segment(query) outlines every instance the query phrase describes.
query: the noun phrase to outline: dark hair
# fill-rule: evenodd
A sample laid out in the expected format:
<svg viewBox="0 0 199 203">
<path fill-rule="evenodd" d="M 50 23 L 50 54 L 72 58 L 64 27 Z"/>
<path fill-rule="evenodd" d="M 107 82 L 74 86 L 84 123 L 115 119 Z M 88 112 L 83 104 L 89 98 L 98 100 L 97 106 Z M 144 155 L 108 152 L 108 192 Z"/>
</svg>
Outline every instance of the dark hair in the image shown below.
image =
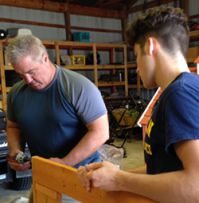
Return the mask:
<svg viewBox="0 0 199 203">
<path fill-rule="evenodd" d="M 166 7 L 155 7 L 146 11 L 146 13 L 139 18 L 134 22 L 129 25 L 126 32 L 129 45 L 133 45 L 136 43 L 141 45 L 142 51 L 146 41 L 148 37 L 152 36 L 158 39 L 159 43 L 170 53 L 172 54 L 177 50 L 175 49 L 179 49 L 185 57 L 189 44 L 189 28 L 187 22 L 187 17 L 180 8 Z"/>
</svg>

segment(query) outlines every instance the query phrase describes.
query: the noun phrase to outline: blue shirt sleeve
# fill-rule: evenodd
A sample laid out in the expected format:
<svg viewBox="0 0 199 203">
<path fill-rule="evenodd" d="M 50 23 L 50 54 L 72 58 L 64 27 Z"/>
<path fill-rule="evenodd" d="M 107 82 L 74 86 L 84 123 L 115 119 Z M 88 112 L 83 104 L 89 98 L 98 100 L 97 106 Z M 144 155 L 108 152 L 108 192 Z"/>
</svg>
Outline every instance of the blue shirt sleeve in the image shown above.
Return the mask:
<svg viewBox="0 0 199 203">
<path fill-rule="evenodd" d="M 182 86 L 172 91 L 168 98 L 166 105 L 165 112 L 166 145 L 166 150 L 168 151 L 169 150 L 171 145 L 185 140 L 199 139 L 199 100 L 198 89 L 196 92 L 194 88 L 195 87 L 191 88 L 186 86 Z"/>
<path fill-rule="evenodd" d="M 74 107 L 80 119 L 86 124 L 88 124 L 95 120 L 103 115 L 105 115 L 107 112 L 103 99 L 100 92 L 96 86 L 89 80 L 85 77 L 75 72 L 67 70 L 65 76 L 67 78 L 67 82 L 65 81 L 68 84 L 65 84 L 66 89 L 65 89 L 70 101 Z"/>
</svg>

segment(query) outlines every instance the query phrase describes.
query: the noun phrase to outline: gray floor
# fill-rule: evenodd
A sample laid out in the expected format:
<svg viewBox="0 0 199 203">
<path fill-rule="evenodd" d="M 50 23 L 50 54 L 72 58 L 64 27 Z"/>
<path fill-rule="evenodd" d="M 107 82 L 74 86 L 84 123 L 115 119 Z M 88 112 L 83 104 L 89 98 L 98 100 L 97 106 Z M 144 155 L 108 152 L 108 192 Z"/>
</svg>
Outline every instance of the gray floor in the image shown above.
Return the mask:
<svg viewBox="0 0 199 203">
<path fill-rule="evenodd" d="M 122 161 L 121 167 L 125 170 L 132 169 L 141 166 L 145 165 L 144 164 L 143 149 L 142 142 L 141 140 L 133 139 L 128 139 L 124 146 L 126 150 L 127 154 L 127 158 L 124 158 Z M 18 197 L 23 196 L 28 197 L 29 193 L 29 191 L 15 191 L 6 189 L 5 185 L 0 185 L 0 203 L 10 203 L 15 199 Z M 121 144 L 121 140 L 119 139 L 117 140 L 115 140 L 115 144 L 119 146 Z"/>
</svg>

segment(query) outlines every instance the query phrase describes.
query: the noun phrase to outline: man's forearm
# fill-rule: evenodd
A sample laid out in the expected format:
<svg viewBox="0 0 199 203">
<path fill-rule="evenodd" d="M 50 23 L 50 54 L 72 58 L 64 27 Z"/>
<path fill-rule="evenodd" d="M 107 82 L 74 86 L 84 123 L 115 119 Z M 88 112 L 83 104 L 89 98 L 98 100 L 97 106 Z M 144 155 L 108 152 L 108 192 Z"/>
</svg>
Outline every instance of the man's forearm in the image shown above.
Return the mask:
<svg viewBox="0 0 199 203">
<path fill-rule="evenodd" d="M 139 167 L 132 169 L 126 171 L 128 172 L 141 174 L 146 174 L 146 165 L 144 166 Z"/>
<path fill-rule="evenodd" d="M 15 156 L 18 152 L 22 150 L 21 147 L 21 137 L 20 130 L 15 126 L 8 125 L 7 130 L 7 137 L 8 143 L 9 155 L 11 156 Z"/>
<path fill-rule="evenodd" d="M 159 202 L 171 203 L 173 202 L 177 203 L 186 202 L 199 202 L 199 190 L 197 186 L 199 182 L 198 176 L 188 175 L 186 174 L 189 172 L 181 171 L 168 173 L 155 175 L 135 174 L 122 171 L 119 171 L 116 177 L 117 189 L 119 190 L 126 191 L 138 194 Z"/>
<path fill-rule="evenodd" d="M 69 154 L 63 158 L 63 161 L 68 165 L 73 166 L 77 164 L 85 159 L 97 150 L 101 145 L 105 143 L 108 138 L 108 133 L 106 132 L 102 132 L 88 131 L 87 133 L 75 147 L 76 148 L 73 148 Z"/>
</svg>

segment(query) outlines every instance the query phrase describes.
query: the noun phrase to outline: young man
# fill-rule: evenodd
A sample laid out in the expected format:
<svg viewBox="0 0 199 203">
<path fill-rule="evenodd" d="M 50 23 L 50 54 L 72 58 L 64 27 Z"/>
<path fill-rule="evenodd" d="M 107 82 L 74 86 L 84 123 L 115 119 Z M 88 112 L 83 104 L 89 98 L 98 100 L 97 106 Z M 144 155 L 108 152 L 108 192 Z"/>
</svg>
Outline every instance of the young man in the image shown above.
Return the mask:
<svg viewBox="0 0 199 203">
<path fill-rule="evenodd" d="M 142 169 L 138 169 L 131 173 L 120 170 L 112 164 L 107 162 L 91 164 L 85 167 L 80 167 L 79 174 L 86 188 L 90 190 L 91 185 L 100 188 L 111 191 L 126 191 L 138 194 L 159 202 L 176 202 L 199 202 L 199 123 L 199 76 L 190 73 L 185 58 L 189 42 L 189 31 L 186 17 L 180 9 L 176 8 L 157 7 L 149 10 L 140 18 L 129 26 L 127 33 L 130 45 L 134 45 L 134 49 L 137 59 L 138 71 L 146 88 L 161 87 L 163 92 L 154 109 L 148 128 L 145 140 L 145 157 L 146 167 Z"/>
<path fill-rule="evenodd" d="M 21 76 L 23 80 L 17 83 L 11 90 L 8 97 L 8 118 L 7 127 L 9 154 L 9 165 L 15 170 L 25 170 L 30 167 L 30 163 L 19 164 L 15 160 L 15 156 L 24 149 L 21 144 L 23 140 L 27 141 L 31 154 L 51 159 L 64 164 L 76 167 L 100 160 L 97 150 L 109 137 L 109 131 L 107 115 L 107 111 L 100 93 L 96 86 L 90 81 L 81 75 L 72 71 L 64 69 L 53 64 L 49 58 L 46 50 L 41 41 L 37 38 L 31 35 L 14 38 L 10 43 L 7 49 L 7 55 L 16 72 Z"/>
</svg>

